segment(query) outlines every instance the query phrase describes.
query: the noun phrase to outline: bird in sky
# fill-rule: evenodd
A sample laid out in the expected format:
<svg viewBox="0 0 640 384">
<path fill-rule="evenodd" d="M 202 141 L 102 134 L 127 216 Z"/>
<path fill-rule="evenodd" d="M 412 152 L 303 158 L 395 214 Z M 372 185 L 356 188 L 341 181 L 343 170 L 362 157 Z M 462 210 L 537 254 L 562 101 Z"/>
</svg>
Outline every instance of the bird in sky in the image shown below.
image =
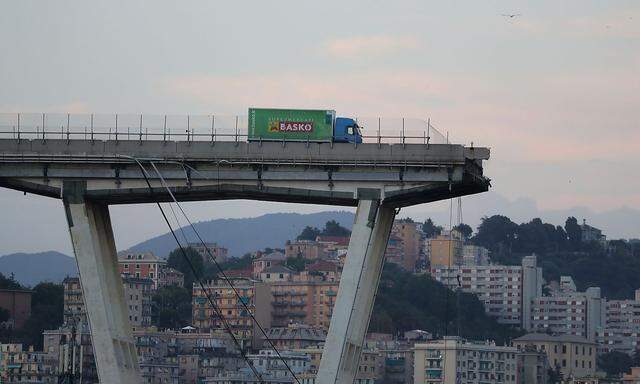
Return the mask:
<svg viewBox="0 0 640 384">
<path fill-rule="evenodd" d="M 521 16 L 521 14 L 502 14 L 502 16 L 510 18 L 513 18 Z"/>
</svg>

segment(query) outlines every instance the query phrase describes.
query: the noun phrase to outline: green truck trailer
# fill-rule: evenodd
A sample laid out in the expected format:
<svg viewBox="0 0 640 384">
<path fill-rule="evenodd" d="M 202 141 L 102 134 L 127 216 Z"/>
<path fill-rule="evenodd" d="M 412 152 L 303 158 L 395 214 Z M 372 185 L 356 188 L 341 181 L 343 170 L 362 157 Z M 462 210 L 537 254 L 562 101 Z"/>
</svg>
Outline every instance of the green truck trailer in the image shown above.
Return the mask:
<svg viewBox="0 0 640 384">
<path fill-rule="evenodd" d="M 354 119 L 341 117 L 336 117 L 335 111 L 331 110 L 271 109 L 261 108 L 249 108 L 248 141 L 301 141 L 324 142 L 350 142 L 361 143 L 362 139 L 359 129 Z"/>
</svg>

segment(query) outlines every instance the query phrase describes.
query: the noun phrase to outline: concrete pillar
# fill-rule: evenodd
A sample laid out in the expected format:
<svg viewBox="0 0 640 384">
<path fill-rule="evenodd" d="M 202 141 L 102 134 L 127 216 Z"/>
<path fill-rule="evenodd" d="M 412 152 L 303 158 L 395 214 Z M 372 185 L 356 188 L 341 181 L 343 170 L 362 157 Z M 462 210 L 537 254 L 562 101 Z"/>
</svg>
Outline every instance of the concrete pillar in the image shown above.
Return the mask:
<svg viewBox="0 0 640 384">
<path fill-rule="evenodd" d="M 358 206 L 338 293 L 316 381 L 320 384 L 352 384 L 358 371 L 359 361 L 371 314 L 383 264 L 386 247 L 394 218 L 394 209 L 380 205 L 378 200 L 360 200 Z"/>
<path fill-rule="evenodd" d="M 102 383 L 142 383 L 131 325 L 128 318 L 128 314 L 121 277 L 118 271 L 117 256 L 109 213 L 107 205 L 83 200 L 84 184 L 80 182 L 65 182 L 63 197 L 73 247 L 79 270 L 85 305 L 91 329 L 92 341 L 99 380 Z"/>
</svg>

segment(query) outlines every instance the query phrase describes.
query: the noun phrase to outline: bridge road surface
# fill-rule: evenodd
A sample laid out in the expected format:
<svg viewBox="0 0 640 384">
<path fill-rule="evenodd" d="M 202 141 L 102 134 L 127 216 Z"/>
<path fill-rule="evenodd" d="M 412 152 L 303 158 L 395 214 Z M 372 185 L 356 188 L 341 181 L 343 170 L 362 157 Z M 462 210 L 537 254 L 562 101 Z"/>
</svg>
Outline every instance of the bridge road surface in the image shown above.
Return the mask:
<svg viewBox="0 0 640 384">
<path fill-rule="evenodd" d="M 483 174 L 483 161 L 489 159 L 489 149 L 480 147 L 472 148 L 454 144 L 369 144 L 277 142 L 223 142 L 122 140 L 0 139 L 0 186 L 62 200 L 79 269 L 92 335 L 99 378 L 102 383 L 140 383 L 141 376 L 119 275 L 108 205 L 173 201 L 150 163 L 155 165 L 178 201 L 242 199 L 348 206 L 357 207 L 348 253 L 316 383 L 352 383 L 355 377 L 384 259 L 384 253 L 397 208 L 488 191 L 490 181 Z M 153 193 L 149 190 L 136 160 L 148 171 Z"/>
</svg>

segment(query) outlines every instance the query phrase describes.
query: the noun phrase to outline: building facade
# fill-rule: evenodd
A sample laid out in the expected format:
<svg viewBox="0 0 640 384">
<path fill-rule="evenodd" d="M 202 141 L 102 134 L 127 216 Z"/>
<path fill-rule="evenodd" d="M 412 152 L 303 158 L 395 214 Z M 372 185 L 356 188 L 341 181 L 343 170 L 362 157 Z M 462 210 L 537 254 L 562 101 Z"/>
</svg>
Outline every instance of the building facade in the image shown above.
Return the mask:
<svg viewBox="0 0 640 384">
<path fill-rule="evenodd" d="M 504 383 L 516 384 L 518 371 L 517 366 L 517 348 L 513 347 L 497 346 L 491 343 L 469 342 L 456 337 L 445 337 L 444 339 L 426 343 L 414 344 L 414 384 L 432 383 L 459 384 Z"/>
<path fill-rule="evenodd" d="M 157 289 L 159 286 L 160 273 L 162 268 L 166 266 L 166 260 L 159 258 L 150 252 L 142 253 L 131 253 L 125 252 L 118 255 L 119 273 L 129 275 L 130 277 L 152 279 L 153 283 L 153 289 Z"/>
</svg>

